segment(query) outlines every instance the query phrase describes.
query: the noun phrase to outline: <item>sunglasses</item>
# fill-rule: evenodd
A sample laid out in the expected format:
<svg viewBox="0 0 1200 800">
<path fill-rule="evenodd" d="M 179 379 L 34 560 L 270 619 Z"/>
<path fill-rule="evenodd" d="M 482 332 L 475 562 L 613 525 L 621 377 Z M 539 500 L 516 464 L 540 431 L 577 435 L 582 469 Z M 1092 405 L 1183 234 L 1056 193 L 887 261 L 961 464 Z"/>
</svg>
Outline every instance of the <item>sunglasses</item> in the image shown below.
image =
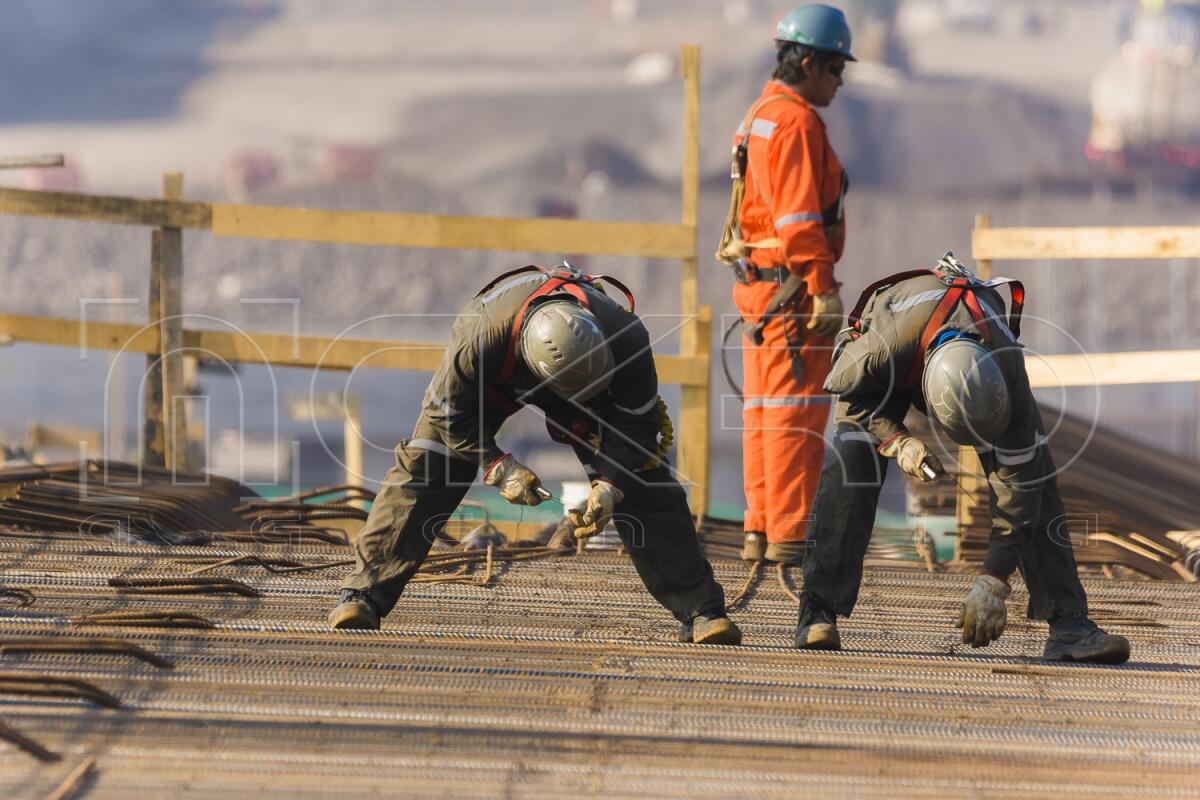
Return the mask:
<svg viewBox="0 0 1200 800">
<path fill-rule="evenodd" d="M 840 62 L 842 63 L 831 64 L 826 67 L 828 73 L 834 77 L 841 77 L 846 67 L 846 62 Z"/>
</svg>

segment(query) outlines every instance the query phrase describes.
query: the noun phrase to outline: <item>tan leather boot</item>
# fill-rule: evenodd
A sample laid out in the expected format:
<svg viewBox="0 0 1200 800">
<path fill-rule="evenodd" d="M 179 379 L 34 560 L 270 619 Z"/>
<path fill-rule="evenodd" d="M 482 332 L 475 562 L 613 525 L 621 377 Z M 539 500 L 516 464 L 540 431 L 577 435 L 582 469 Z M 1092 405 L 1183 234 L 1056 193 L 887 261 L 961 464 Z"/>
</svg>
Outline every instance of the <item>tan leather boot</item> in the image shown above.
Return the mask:
<svg viewBox="0 0 1200 800">
<path fill-rule="evenodd" d="M 741 556 L 742 561 L 752 562 L 764 560 L 767 545 L 765 533 L 754 531 L 746 531 L 744 537 L 744 541 Z"/>
<path fill-rule="evenodd" d="M 765 560 L 790 565 L 802 565 L 810 546 L 808 542 L 804 540 L 788 542 L 768 543 L 765 550 Z"/>
</svg>

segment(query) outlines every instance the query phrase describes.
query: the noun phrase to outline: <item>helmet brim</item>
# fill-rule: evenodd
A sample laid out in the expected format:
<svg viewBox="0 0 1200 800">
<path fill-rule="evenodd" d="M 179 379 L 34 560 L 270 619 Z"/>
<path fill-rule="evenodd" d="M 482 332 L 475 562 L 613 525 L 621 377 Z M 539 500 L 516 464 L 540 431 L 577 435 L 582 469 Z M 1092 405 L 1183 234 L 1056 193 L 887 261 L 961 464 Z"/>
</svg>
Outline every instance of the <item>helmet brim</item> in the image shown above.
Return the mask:
<svg viewBox="0 0 1200 800">
<path fill-rule="evenodd" d="M 843 56 L 848 62 L 858 62 L 858 59 L 848 50 L 830 49 L 816 46 L 792 39 L 778 38 L 778 37 L 773 40 L 778 43 L 791 44 L 798 44 L 816 51 L 828 54 Z"/>
</svg>

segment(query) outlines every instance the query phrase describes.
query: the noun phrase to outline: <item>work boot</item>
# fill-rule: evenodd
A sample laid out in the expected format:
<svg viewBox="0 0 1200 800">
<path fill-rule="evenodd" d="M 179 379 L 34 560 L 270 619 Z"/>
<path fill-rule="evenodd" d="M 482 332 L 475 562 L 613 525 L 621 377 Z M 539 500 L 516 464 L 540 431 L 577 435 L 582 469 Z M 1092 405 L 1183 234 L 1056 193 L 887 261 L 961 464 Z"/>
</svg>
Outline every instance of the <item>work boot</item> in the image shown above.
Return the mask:
<svg viewBox="0 0 1200 800">
<path fill-rule="evenodd" d="M 719 612 L 697 614 L 691 621 L 682 625 L 679 634 L 680 643 L 737 645 L 741 644 L 741 631 L 727 616 Z"/>
<path fill-rule="evenodd" d="M 795 647 L 802 649 L 821 650 L 840 650 L 840 636 L 836 626 L 836 614 L 813 595 L 805 592 L 801 596 L 802 600 L 799 613 L 798 626 L 795 636 Z"/>
<path fill-rule="evenodd" d="M 767 545 L 765 534 L 761 532 L 753 531 L 746 531 L 744 537 L 744 541 L 741 556 L 741 560 L 751 562 L 762 561 L 765 557 L 765 553 Z"/>
<path fill-rule="evenodd" d="M 1045 645 L 1043 658 L 1052 661 L 1069 661 L 1105 664 L 1121 664 L 1128 660 L 1130 653 L 1130 643 L 1125 637 L 1106 633 L 1087 617 L 1080 615 L 1058 618 L 1051 622 L 1050 634 Z"/>
<path fill-rule="evenodd" d="M 367 593 L 352 589 L 343 589 L 340 596 L 338 605 L 330 613 L 328 619 L 329 624 L 333 629 L 344 630 L 350 629 L 361 630 L 378 630 L 380 626 L 380 615 L 379 608 Z"/>
<path fill-rule="evenodd" d="M 808 541 L 801 540 L 797 541 L 768 543 L 765 550 L 765 560 L 788 565 L 802 565 L 809 549 Z"/>
</svg>

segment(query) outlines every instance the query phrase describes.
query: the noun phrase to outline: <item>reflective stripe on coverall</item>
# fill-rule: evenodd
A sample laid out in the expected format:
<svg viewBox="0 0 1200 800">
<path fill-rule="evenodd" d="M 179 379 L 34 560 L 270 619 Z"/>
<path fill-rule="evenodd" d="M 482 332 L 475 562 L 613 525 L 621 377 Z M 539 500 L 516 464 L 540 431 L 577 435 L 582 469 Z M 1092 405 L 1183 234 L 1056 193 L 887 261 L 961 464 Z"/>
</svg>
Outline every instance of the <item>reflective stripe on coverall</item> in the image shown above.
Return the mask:
<svg viewBox="0 0 1200 800">
<path fill-rule="evenodd" d="M 816 337 L 806 329 L 812 298 L 804 297 L 790 315 L 767 325 L 760 347 L 743 338 L 744 391 L 743 434 L 744 477 L 747 506 L 744 530 L 765 532 L 770 543 L 804 540 L 824 454 L 823 432 L 829 415 L 830 399 L 821 388 L 829 369 L 832 340 Z M 783 265 L 805 279 L 807 296 L 834 291 L 833 265 L 842 255 L 845 237 L 842 204 L 844 173 L 828 141 L 823 122 L 812 107 L 784 83 L 769 80 L 756 106 L 772 95 L 787 94 L 790 101 L 765 102 L 749 122 L 748 163 L 745 194 L 739 217 L 740 234 L 747 243 L 778 237 L 782 247 L 753 249 L 749 261 L 760 269 Z M 753 322 L 760 318 L 778 286 L 772 280 L 734 286 L 733 299 L 743 320 Z"/>
</svg>

